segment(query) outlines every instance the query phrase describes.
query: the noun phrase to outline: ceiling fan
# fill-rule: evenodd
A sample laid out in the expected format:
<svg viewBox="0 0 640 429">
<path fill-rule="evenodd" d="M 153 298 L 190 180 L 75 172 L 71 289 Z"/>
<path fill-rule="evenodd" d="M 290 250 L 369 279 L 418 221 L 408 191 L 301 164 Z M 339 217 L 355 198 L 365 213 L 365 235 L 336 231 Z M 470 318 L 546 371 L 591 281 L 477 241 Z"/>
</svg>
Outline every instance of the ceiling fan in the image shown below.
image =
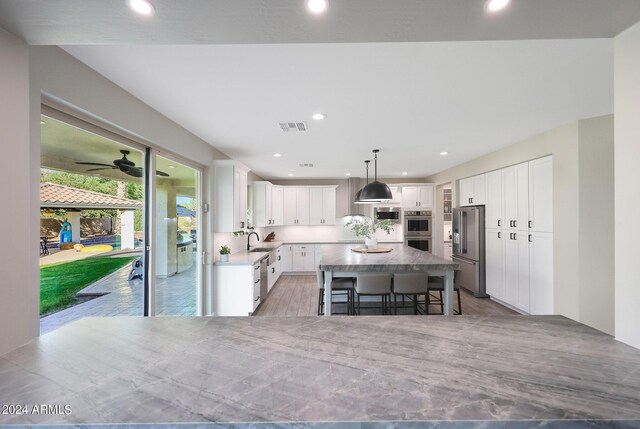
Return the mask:
<svg viewBox="0 0 640 429">
<path fill-rule="evenodd" d="M 130 154 L 130 150 L 120 150 L 120 153 L 124 156 L 120 159 L 114 160 L 112 165 L 102 163 L 84 162 L 75 162 L 79 165 L 97 166 L 100 167 L 87 170 L 89 172 L 113 169 L 117 169 L 133 177 L 143 177 L 143 169 L 140 167 L 136 167 L 134 162 L 126 158 Z M 156 170 L 156 176 L 169 177 L 169 174 Z"/>
</svg>

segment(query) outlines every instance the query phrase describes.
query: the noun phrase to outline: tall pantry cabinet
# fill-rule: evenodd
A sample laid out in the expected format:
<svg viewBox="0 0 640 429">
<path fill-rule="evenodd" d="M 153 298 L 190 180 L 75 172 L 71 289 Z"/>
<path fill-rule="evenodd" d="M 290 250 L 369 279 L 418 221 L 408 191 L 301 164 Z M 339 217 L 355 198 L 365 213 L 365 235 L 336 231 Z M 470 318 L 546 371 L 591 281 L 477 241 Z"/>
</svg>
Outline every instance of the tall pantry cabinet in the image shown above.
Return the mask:
<svg viewBox="0 0 640 429">
<path fill-rule="evenodd" d="M 486 188 L 486 282 L 487 292 L 492 298 L 510 305 L 525 313 L 536 314 L 553 314 L 553 233 L 552 176 L 552 157 L 548 156 L 485 174 Z"/>
</svg>

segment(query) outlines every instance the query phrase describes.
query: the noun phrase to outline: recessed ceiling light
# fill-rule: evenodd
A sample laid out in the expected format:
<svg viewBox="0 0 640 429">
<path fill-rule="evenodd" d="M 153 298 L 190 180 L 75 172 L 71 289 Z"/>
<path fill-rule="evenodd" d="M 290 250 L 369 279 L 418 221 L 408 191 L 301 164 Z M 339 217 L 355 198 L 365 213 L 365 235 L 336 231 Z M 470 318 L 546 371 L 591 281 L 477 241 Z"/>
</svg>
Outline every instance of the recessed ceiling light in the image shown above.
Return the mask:
<svg viewBox="0 0 640 429">
<path fill-rule="evenodd" d="M 496 12 L 506 7 L 510 2 L 510 0 L 488 0 L 486 4 L 486 7 L 488 11 L 492 12 Z"/>
<path fill-rule="evenodd" d="M 350 173 L 346 173 L 346 176 L 350 176 L 352 174 Z"/>
<path fill-rule="evenodd" d="M 406 175 L 409 173 L 405 172 L 402 172 L 402 175 Z"/>
<path fill-rule="evenodd" d="M 289 173 L 288 176 L 291 176 L 289 177 L 293 176 L 293 173 Z"/>
<path fill-rule="evenodd" d="M 320 113 L 315 113 L 312 117 L 313 119 L 318 121 L 323 119 L 326 118 L 326 114 Z"/>
<path fill-rule="evenodd" d="M 328 6 L 328 0 L 306 0 L 305 2 L 306 6 L 309 11 L 310 12 L 314 14 L 321 14 L 325 12 L 327 10 Z"/>
<path fill-rule="evenodd" d="M 173 165 L 168 165 L 168 168 L 170 169 L 174 169 L 177 168 Z"/>
<path fill-rule="evenodd" d="M 272 156 L 279 158 L 277 157 L 281 157 L 281 154 L 279 153 L 276 153 Z"/>
<path fill-rule="evenodd" d="M 144 16 L 151 16 L 155 14 L 155 9 L 153 5 L 147 0 L 127 0 L 127 3 L 130 8 L 137 13 Z"/>
<path fill-rule="evenodd" d="M 448 155 L 448 152 L 447 151 L 444 151 L 440 152 L 441 157 L 442 156 L 444 156 Z"/>
</svg>

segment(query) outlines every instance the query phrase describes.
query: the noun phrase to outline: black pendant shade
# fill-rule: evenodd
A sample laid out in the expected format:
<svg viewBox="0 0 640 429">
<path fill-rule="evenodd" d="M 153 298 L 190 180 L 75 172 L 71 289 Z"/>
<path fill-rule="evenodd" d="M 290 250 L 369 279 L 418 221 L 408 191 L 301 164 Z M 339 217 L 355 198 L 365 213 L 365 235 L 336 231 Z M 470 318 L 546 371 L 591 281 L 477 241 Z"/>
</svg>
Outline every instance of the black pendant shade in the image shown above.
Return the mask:
<svg viewBox="0 0 640 429">
<path fill-rule="evenodd" d="M 380 151 L 376 149 L 372 151 L 375 155 L 375 172 L 374 181 L 368 184 L 358 192 L 357 197 L 358 201 L 364 203 L 373 203 L 389 201 L 393 198 L 390 188 L 385 184 L 377 180 L 377 153 Z"/>
<path fill-rule="evenodd" d="M 364 187 L 357 191 L 357 192 L 355 196 L 354 204 L 366 204 L 368 203 L 362 201 L 361 199 L 361 195 L 364 188 Z M 370 160 L 366 160 L 365 162 L 366 168 L 366 184 L 365 186 L 369 184 L 368 171 L 369 173 L 369 166 Z"/>
<path fill-rule="evenodd" d="M 384 183 L 377 181 L 375 181 L 365 186 L 360 192 L 359 200 L 363 202 L 371 202 L 371 203 L 388 201 L 393 198 L 392 193 L 389 187 Z"/>
</svg>

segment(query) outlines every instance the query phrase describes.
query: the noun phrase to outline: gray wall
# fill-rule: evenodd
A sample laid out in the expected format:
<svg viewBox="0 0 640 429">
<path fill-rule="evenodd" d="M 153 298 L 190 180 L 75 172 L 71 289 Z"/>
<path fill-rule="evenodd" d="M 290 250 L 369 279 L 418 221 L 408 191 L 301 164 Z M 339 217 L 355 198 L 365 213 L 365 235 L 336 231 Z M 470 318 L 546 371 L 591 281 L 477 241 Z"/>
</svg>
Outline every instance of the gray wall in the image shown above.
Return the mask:
<svg viewBox="0 0 640 429">
<path fill-rule="evenodd" d="M 7 231 L 13 231 L 13 235 L 8 235 L 0 249 L 0 333 L 0 355 L 21 345 L 38 335 L 39 329 L 39 318 L 38 225 L 39 215 L 37 204 L 38 192 L 33 173 L 30 169 L 33 155 L 30 150 L 29 139 L 30 134 L 29 109 L 30 92 L 29 83 L 29 48 L 22 42 L 0 29 L 0 117 L 2 121 L 0 128 L 0 145 L 5 154 L 0 170 L 0 193 L 3 203 L 3 208 L 0 212 L 0 222 Z M 40 181 L 36 170 L 35 180 Z"/>
<path fill-rule="evenodd" d="M 614 39 L 615 113 L 615 263 L 615 338 L 640 349 L 640 284 L 638 262 L 638 243 L 640 243 L 640 229 L 638 225 L 638 214 L 640 210 L 639 164 L 640 154 L 640 24 L 637 24 Z"/>
<path fill-rule="evenodd" d="M 580 217 L 579 224 L 580 318 L 581 322 L 610 334 L 614 335 L 614 168 L 614 118 L 609 116 L 579 122 L 579 209 Z"/>
<path fill-rule="evenodd" d="M 611 156 L 613 149 L 613 116 L 609 116 L 587 119 L 552 130 L 429 177 L 428 181 L 440 184 L 452 182 L 454 205 L 457 201 L 457 180 L 548 155 L 553 155 L 554 255 L 555 312 L 612 334 L 614 314 L 609 300 L 605 299 L 599 309 L 600 315 L 591 314 L 596 301 L 606 295 L 613 296 L 613 283 L 601 284 L 600 280 L 604 277 L 613 278 L 613 264 L 610 258 L 596 259 L 596 255 L 604 253 L 613 254 L 613 241 L 605 238 L 597 243 L 588 240 L 587 230 L 602 219 L 606 222 L 613 217 L 613 207 L 607 203 L 607 191 L 613 188 Z M 580 205 L 581 188 L 586 194 L 592 192 L 596 198 Z M 590 277 L 594 262 L 599 269 L 598 277 Z M 601 182 L 596 188 L 591 177 Z M 594 157 L 602 158 L 602 163 L 595 162 Z M 581 151 L 585 162 L 580 164 Z M 596 156 L 588 153 L 597 149 Z M 604 198 L 601 205 L 598 196 Z M 586 227 L 580 229 L 581 221 Z M 611 223 L 604 228 L 613 228 Z M 436 231 L 442 228 L 436 225 Z"/>
</svg>

